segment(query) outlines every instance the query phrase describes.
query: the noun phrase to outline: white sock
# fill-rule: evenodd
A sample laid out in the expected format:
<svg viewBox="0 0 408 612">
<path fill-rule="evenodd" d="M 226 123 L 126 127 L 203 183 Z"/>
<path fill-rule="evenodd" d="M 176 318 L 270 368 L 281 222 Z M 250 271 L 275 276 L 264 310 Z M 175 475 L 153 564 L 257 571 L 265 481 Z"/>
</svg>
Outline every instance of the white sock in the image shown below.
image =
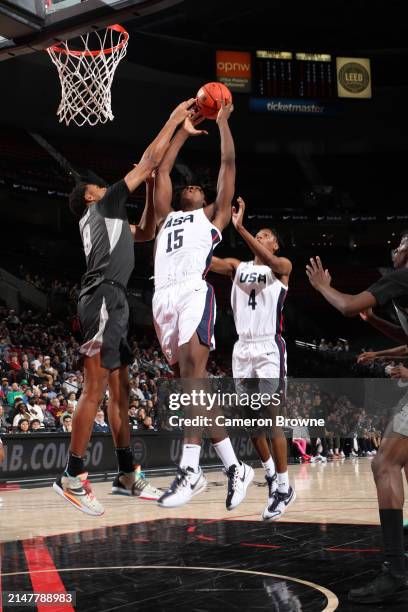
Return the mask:
<svg viewBox="0 0 408 612">
<path fill-rule="evenodd" d="M 201 445 L 191 444 L 183 444 L 183 449 L 182 456 L 180 462 L 180 467 L 185 468 L 190 467 L 197 473 L 199 469 L 199 462 L 201 449 Z"/>
<path fill-rule="evenodd" d="M 262 462 L 262 464 L 266 472 L 267 476 L 272 477 L 275 475 L 276 471 L 274 462 L 271 456 L 266 462 Z"/>
<path fill-rule="evenodd" d="M 227 469 L 234 464 L 240 467 L 240 463 L 236 456 L 229 437 L 228 437 L 220 442 L 213 444 L 213 447 L 221 460 L 225 468 Z"/>
<path fill-rule="evenodd" d="M 279 493 L 288 493 L 289 489 L 289 480 L 288 471 L 286 471 L 282 473 L 277 473 L 278 489 Z"/>
</svg>

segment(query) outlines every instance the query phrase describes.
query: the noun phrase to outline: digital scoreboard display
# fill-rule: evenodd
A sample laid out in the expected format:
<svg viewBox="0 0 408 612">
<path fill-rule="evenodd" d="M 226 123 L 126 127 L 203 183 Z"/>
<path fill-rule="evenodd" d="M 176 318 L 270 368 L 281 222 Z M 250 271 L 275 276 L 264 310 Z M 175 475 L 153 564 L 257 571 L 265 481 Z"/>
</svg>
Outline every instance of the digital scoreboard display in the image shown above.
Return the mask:
<svg viewBox="0 0 408 612">
<path fill-rule="evenodd" d="M 334 60 L 330 54 L 304 53 L 296 53 L 281 51 L 272 51 L 258 50 L 255 57 L 254 84 L 254 95 L 263 98 L 284 98 L 329 100 L 337 97 L 336 68 Z"/>
</svg>

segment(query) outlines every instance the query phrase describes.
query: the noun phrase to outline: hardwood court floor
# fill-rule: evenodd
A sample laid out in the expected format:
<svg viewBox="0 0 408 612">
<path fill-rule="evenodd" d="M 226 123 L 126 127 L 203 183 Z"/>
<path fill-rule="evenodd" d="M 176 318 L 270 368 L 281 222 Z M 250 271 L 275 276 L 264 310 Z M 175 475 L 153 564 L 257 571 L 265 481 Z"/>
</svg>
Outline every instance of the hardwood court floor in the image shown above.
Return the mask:
<svg viewBox="0 0 408 612">
<path fill-rule="evenodd" d="M 245 501 L 233 513 L 225 510 L 225 476 L 219 472 L 208 472 L 209 488 L 184 507 L 168 511 L 160 508 L 155 503 L 110 495 L 110 483 L 95 483 L 95 492 L 107 509 L 105 515 L 96 519 L 77 511 L 56 495 L 51 488 L 0 491 L 0 529 L 3 591 L 76 591 L 77 601 L 74 608 L 54 607 L 45 609 L 101 612 L 107 610 L 268 610 L 283 612 L 368 609 L 347 603 L 347 590 L 371 577 L 380 562 L 381 547 L 376 500 L 369 459 L 356 459 L 325 464 L 290 466 L 290 478 L 299 498 L 278 523 L 264 523 L 259 517 L 267 499 L 262 470 L 258 469 Z M 408 597 L 398 602 L 369 607 L 370 610 L 408 610 Z M 152 479 L 156 486 L 166 486 L 171 477 Z"/>
</svg>

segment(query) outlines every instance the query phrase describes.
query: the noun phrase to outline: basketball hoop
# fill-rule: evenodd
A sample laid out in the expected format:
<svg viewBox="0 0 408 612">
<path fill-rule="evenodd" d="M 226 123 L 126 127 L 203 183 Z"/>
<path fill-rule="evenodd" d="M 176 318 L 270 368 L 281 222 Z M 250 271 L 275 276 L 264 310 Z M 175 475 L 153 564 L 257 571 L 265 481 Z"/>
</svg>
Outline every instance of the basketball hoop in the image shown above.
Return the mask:
<svg viewBox="0 0 408 612">
<path fill-rule="evenodd" d="M 57 68 L 61 85 L 61 100 L 57 113 L 60 122 L 64 122 L 68 126 L 72 120 L 80 127 L 87 123 L 91 126 L 113 120 L 114 116 L 111 108 L 111 87 L 117 66 L 126 54 L 129 34 L 122 26 L 116 24 L 106 28 L 104 33 L 96 31 L 88 33 L 80 37 L 80 49 L 71 49 L 67 40 L 46 49 L 52 61 Z"/>
</svg>

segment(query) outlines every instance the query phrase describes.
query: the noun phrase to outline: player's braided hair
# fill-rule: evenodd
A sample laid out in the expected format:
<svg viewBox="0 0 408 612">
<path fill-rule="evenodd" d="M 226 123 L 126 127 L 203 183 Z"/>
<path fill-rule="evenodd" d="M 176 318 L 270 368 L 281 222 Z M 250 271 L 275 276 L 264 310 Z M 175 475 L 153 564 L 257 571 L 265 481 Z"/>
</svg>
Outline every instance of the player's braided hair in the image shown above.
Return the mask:
<svg viewBox="0 0 408 612">
<path fill-rule="evenodd" d="M 69 207 L 73 215 L 77 218 L 81 218 L 84 211 L 86 207 L 85 196 L 85 192 L 87 187 L 86 183 L 81 182 L 73 189 L 69 196 Z"/>
</svg>

